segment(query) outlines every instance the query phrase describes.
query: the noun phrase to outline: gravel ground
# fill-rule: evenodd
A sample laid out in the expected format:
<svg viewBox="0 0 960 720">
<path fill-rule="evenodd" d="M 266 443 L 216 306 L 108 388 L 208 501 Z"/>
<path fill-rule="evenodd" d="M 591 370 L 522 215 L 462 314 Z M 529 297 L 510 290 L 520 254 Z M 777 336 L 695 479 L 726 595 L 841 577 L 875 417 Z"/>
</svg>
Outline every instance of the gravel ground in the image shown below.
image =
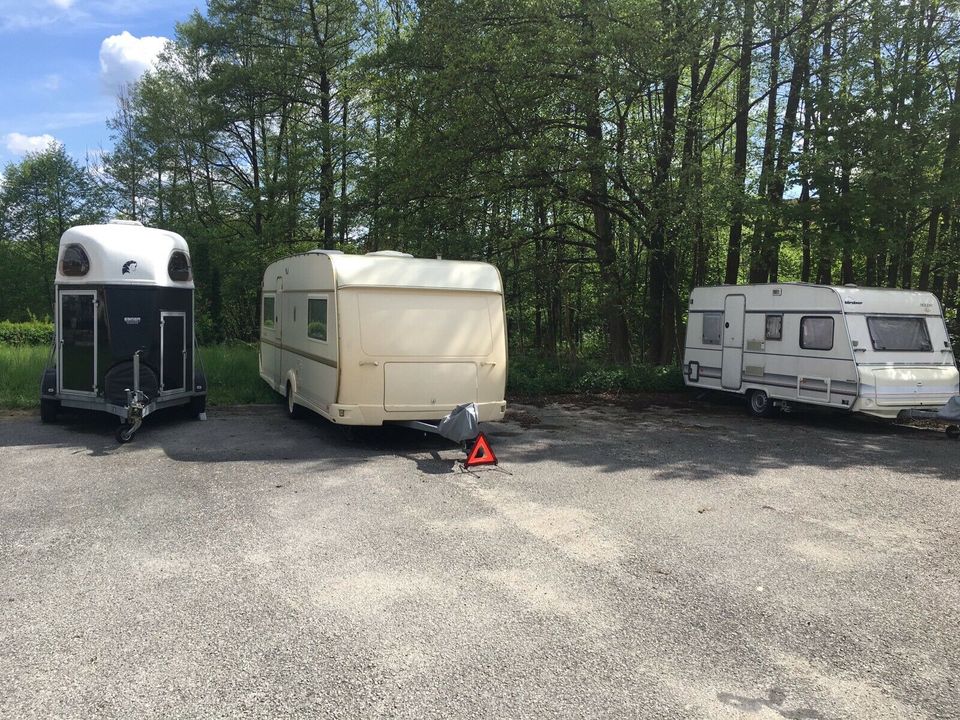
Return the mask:
<svg viewBox="0 0 960 720">
<path fill-rule="evenodd" d="M 309 717 L 500 718 L 588 717 L 707 718 L 960 718 L 960 445 L 937 432 L 817 415 L 751 420 L 740 407 L 713 405 L 639 409 L 555 403 L 544 407 L 514 406 L 507 422 L 488 427 L 501 467 L 465 474 L 456 463 L 464 455 L 439 439 L 406 430 L 369 430 L 351 436 L 319 420 L 289 421 L 277 406 L 212 410 L 206 423 L 156 415 L 128 446 L 114 443 L 111 421 L 85 415 L 46 427 L 32 414 L 0 417 L 0 718 L 106 717 L 247 718 Z"/>
</svg>

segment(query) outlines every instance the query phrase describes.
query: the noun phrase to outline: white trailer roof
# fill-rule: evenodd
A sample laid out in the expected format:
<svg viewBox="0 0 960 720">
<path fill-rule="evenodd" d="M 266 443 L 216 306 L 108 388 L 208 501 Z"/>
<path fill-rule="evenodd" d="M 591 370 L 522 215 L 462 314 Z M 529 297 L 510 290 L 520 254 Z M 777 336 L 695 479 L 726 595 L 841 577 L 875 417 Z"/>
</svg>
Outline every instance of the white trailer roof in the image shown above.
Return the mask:
<svg viewBox="0 0 960 720">
<path fill-rule="evenodd" d="M 499 272 L 494 266 L 482 262 L 443 260 L 415 258 L 407 255 L 382 254 L 352 255 L 322 251 L 313 251 L 327 256 L 333 267 L 338 288 L 355 287 L 391 287 L 437 289 L 451 289 L 502 293 L 502 284 Z"/>
<path fill-rule="evenodd" d="M 167 266 L 175 249 L 184 252 L 189 257 L 188 245 L 183 237 L 171 231 L 145 227 L 137 223 L 114 222 L 107 224 L 77 226 L 67 230 L 61 237 L 57 266 L 56 283 L 75 285 L 126 284 L 189 288 L 195 287 L 193 281 L 174 281 L 169 276 Z M 73 244 L 81 245 L 89 259 L 90 267 L 86 275 L 78 277 L 66 276 L 61 273 L 61 260 L 66 247 Z"/>
<path fill-rule="evenodd" d="M 847 286 L 820 285 L 809 283 L 769 283 L 746 285 L 728 285 L 698 288 L 691 295 L 691 309 L 699 309 L 703 306 L 715 304 L 728 294 L 749 291 L 748 305 L 762 305 L 764 309 L 789 310 L 794 306 L 807 310 L 834 308 L 849 313 L 905 314 L 912 315 L 941 315 L 940 303 L 933 294 L 925 291 Z M 764 290 L 770 294 L 761 300 L 753 294 L 759 292 L 762 296 Z M 774 293 L 779 288 L 782 292 Z"/>
</svg>

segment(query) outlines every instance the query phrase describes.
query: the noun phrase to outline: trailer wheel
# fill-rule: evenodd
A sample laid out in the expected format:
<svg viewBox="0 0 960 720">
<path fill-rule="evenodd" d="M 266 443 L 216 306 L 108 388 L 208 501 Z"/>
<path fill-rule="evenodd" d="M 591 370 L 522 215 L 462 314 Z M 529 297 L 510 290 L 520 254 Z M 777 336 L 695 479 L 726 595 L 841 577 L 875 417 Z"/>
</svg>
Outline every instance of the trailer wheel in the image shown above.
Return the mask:
<svg viewBox="0 0 960 720">
<path fill-rule="evenodd" d="M 773 403 L 765 391 L 759 390 L 752 390 L 748 396 L 748 407 L 752 415 L 756 417 L 770 417 L 773 413 Z"/>
<path fill-rule="evenodd" d="M 119 425 L 115 434 L 116 439 L 119 443 L 124 444 L 130 442 L 136 433 L 132 429 L 132 425 L 125 422 Z"/>
<path fill-rule="evenodd" d="M 205 412 L 206 406 L 206 395 L 195 396 L 190 399 L 189 410 L 191 417 L 198 418 Z"/>
<path fill-rule="evenodd" d="M 960 439 L 960 426 L 954 425 L 948 425 L 945 430 L 947 437 L 954 440 Z"/>
<path fill-rule="evenodd" d="M 297 419 L 303 417 L 303 408 L 299 405 L 295 403 L 293 390 L 290 382 L 287 382 L 286 387 L 287 408 L 288 416 L 293 419 Z"/>
<path fill-rule="evenodd" d="M 41 421 L 44 423 L 52 423 L 56 421 L 60 405 L 59 401 L 50 399 L 41 399 L 40 404 L 40 409 Z"/>
</svg>

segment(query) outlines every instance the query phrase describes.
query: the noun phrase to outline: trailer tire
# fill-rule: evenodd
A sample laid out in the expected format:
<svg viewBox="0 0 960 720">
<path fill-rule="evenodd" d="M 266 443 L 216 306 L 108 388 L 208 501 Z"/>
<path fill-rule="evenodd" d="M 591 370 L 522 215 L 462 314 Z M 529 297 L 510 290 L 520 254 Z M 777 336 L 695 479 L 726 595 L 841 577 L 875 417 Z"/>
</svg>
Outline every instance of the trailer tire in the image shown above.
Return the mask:
<svg viewBox="0 0 960 720">
<path fill-rule="evenodd" d="M 133 439 L 135 432 L 131 430 L 131 424 L 124 422 L 117 427 L 115 435 L 117 442 L 124 444 L 129 442 Z"/>
<path fill-rule="evenodd" d="M 190 416 L 194 418 L 199 418 L 201 414 L 205 413 L 206 407 L 206 395 L 196 396 L 191 398 L 189 408 Z"/>
<path fill-rule="evenodd" d="M 50 399 L 41 399 L 40 404 L 40 411 L 41 421 L 44 423 L 52 423 L 56 421 L 60 406 L 59 401 Z"/>
<path fill-rule="evenodd" d="M 303 417 L 303 407 L 295 403 L 294 395 L 291 383 L 288 381 L 286 385 L 286 403 L 288 416 L 292 419 L 298 419 Z"/>
<path fill-rule="evenodd" d="M 756 417 L 770 417 L 774 411 L 773 403 L 765 391 L 761 390 L 753 390 L 748 393 L 748 407 L 751 414 Z"/>
<path fill-rule="evenodd" d="M 954 425 L 948 425 L 945 430 L 947 437 L 954 440 L 960 439 L 960 426 Z"/>
</svg>

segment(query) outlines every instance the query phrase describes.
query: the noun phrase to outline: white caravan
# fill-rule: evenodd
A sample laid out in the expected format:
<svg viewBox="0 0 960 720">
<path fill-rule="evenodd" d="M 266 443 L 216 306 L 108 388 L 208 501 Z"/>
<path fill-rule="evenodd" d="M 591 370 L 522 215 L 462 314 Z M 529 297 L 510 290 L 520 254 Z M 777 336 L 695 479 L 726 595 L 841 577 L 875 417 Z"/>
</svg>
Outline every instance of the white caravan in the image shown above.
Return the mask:
<svg viewBox="0 0 960 720">
<path fill-rule="evenodd" d="M 916 291 L 785 283 L 775 284 L 697 288 L 691 291 L 683 369 L 686 385 L 747 394 L 751 413 L 768 416 L 775 406 L 804 403 L 827 406 L 893 419 L 905 411 L 940 408 L 960 392 L 960 379 L 939 302 L 933 294 Z"/>
<path fill-rule="evenodd" d="M 497 268 L 485 263 L 421 259 L 390 251 L 355 256 L 322 249 L 278 260 L 265 270 L 262 289 L 260 347 L 260 375 L 273 389 L 286 397 L 288 412 L 294 416 L 303 406 L 338 424 L 375 426 L 392 421 L 439 420 L 460 404 L 476 403 L 480 422 L 504 418 L 507 348 L 502 282 Z"/>
</svg>

